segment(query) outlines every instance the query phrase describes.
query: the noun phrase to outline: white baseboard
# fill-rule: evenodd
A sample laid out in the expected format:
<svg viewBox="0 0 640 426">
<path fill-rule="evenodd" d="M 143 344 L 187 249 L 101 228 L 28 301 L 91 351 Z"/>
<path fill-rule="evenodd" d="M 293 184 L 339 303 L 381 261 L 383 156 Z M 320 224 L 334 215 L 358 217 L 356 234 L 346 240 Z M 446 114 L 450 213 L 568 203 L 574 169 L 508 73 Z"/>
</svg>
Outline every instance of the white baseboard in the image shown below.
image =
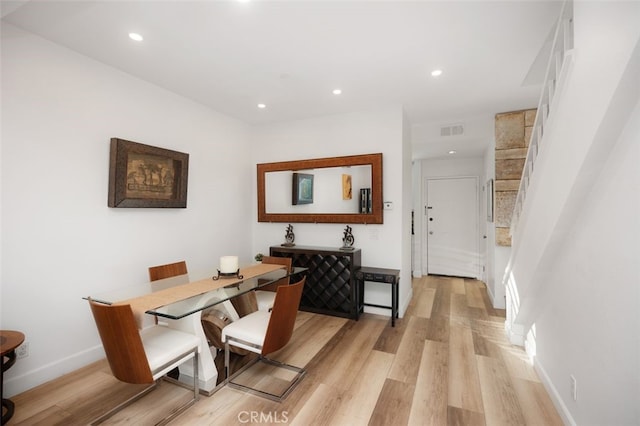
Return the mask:
<svg viewBox="0 0 640 426">
<path fill-rule="evenodd" d="M 4 385 L 3 392 L 5 398 L 21 393 L 64 375 L 106 357 L 102 345 L 96 345 L 96 346 L 71 356 L 43 366 L 20 375 L 4 380 Z"/>
<path fill-rule="evenodd" d="M 534 361 L 533 365 L 543 385 L 547 391 L 554 405 L 558 411 L 565 425 L 576 426 L 576 424 L 563 400 L 547 374 L 543 366 L 539 361 L 537 357 L 534 357 Z"/>
<path fill-rule="evenodd" d="M 482 281 L 486 284 L 485 285 L 488 295 L 493 307 L 495 307 L 495 297 L 493 292 L 489 285 L 485 282 L 487 281 Z"/>
<path fill-rule="evenodd" d="M 409 305 L 413 296 L 413 292 L 412 288 L 411 288 L 407 298 L 406 299 L 404 304 L 398 308 L 399 310 L 399 316 L 400 318 L 404 317 L 404 314 L 408 308 Z"/>
<path fill-rule="evenodd" d="M 509 321 L 505 321 L 505 329 L 509 340 L 511 344 L 523 347 L 525 346 L 525 341 L 526 337 L 522 327 L 516 324 L 510 324 Z"/>
</svg>

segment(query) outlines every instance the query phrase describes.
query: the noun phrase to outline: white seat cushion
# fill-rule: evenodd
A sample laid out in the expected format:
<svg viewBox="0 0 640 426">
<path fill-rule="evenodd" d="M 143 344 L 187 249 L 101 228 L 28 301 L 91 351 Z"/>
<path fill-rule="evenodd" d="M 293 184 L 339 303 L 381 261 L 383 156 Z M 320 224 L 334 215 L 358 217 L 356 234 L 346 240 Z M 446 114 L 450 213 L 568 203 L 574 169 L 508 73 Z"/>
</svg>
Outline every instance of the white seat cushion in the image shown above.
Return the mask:
<svg viewBox="0 0 640 426">
<path fill-rule="evenodd" d="M 239 319 L 224 327 L 221 336 L 222 342 L 226 342 L 228 337 L 241 340 L 252 344 L 261 347 L 263 344 L 270 317 L 270 312 L 259 310 Z M 234 346 L 240 347 L 256 353 L 261 353 L 261 349 L 238 342 L 232 342 Z"/>
<path fill-rule="evenodd" d="M 268 311 L 272 309 L 274 304 L 276 292 L 260 290 L 256 290 L 255 293 L 258 305 L 258 310 L 264 311 Z"/>
<path fill-rule="evenodd" d="M 193 348 L 197 346 L 199 351 L 200 339 L 194 335 L 162 326 L 153 326 L 140 331 L 142 341 L 149 366 L 155 379 L 181 363 L 188 358 L 183 358 L 160 370 L 161 367 Z"/>
</svg>

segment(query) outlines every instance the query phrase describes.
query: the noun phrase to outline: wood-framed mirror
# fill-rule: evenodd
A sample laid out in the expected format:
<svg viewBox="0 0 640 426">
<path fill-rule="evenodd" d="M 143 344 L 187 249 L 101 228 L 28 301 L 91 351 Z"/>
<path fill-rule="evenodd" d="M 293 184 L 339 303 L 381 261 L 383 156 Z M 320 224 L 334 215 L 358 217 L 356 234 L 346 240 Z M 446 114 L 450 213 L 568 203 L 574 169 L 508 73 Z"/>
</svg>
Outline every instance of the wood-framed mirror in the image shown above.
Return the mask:
<svg viewBox="0 0 640 426">
<path fill-rule="evenodd" d="M 382 153 L 369 154 L 257 164 L 258 222 L 322 223 L 383 224 Z M 301 198 L 307 200 L 303 205 L 297 201 Z"/>
</svg>

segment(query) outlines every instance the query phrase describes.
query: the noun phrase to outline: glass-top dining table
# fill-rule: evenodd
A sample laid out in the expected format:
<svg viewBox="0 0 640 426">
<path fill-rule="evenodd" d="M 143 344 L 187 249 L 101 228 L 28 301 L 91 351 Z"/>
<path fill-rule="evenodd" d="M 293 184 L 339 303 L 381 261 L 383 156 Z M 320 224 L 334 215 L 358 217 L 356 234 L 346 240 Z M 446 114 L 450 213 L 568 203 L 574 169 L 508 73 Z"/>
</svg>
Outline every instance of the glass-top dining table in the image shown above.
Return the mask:
<svg viewBox="0 0 640 426">
<path fill-rule="evenodd" d="M 215 347 L 210 349 L 200 320 L 202 311 L 212 308 L 225 312 L 232 321 L 237 320 L 238 316 L 230 300 L 235 297 L 261 288 L 284 278 L 304 273 L 307 269 L 297 267 L 287 271 L 283 265 L 265 264 L 258 264 L 240 269 L 239 274 L 225 275 L 218 275 L 190 282 L 188 275 L 179 276 L 105 292 L 83 298 L 106 304 L 130 304 L 139 327 L 143 328 L 155 324 L 155 317 L 160 317 L 166 326 L 194 334 L 201 339 L 198 374 L 201 392 L 206 395 L 210 395 L 216 390 L 217 376 L 217 369 L 214 362 L 216 351 Z M 190 362 L 180 366 L 180 380 L 186 383 L 192 381 L 193 373 Z"/>
</svg>

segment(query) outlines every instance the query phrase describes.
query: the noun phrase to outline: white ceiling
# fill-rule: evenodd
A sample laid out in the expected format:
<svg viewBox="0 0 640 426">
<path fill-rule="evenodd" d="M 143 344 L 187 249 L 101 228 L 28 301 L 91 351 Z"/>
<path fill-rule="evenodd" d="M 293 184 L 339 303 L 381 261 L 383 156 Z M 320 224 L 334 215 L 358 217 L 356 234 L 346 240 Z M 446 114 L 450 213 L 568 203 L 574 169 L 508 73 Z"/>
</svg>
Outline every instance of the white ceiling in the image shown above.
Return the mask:
<svg viewBox="0 0 640 426">
<path fill-rule="evenodd" d="M 2 1 L 3 20 L 90 57 L 248 123 L 257 125 L 367 109 L 380 105 L 396 104 L 403 107 L 413 127 L 414 159 L 444 156 L 449 149 L 456 149 L 460 156 L 480 156 L 493 134 L 494 113 L 536 107 L 546 61 L 545 47 L 561 5 L 556 1 L 336 1 L 161 1 Z M 450 124 L 464 124 L 465 134 L 441 139 L 439 127 Z M 134 42 L 126 35 L 133 31 L 144 35 L 144 42 Z M 435 79 L 429 73 L 437 67 L 445 72 Z M 341 96 L 332 95 L 334 87 L 344 90 Z M 266 103 L 267 109 L 257 109 L 257 103 Z"/>
</svg>

